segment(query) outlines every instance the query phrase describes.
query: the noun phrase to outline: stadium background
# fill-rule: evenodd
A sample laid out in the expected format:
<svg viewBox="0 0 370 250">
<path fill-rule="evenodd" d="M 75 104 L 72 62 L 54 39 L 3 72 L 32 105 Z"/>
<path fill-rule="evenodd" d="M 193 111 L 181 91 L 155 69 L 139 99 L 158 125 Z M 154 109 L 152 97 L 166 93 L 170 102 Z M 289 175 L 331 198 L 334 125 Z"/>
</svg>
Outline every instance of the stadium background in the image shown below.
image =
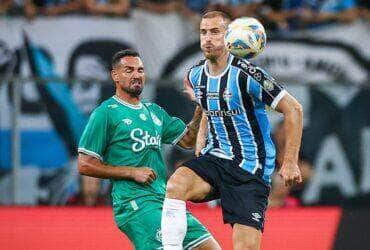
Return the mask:
<svg viewBox="0 0 370 250">
<path fill-rule="evenodd" d="M 76 165 L 76 144 L 89 114 L 99 102 L 112 94 L 113 88 L 108 70 L 111 57 L 118 49 L 132 47 L 141 53 L 148 78 L 143 99 L 158 102 L 171 114 L 189 121 L 194 107 L 180 94 L 184 72 L 201 57 L 197 31 L 193 21 L 173 12 L 159 14 L 151 11 L 135 8 L 127 18 L 89 16 L 78 14 L 54 17 L 42 16 L 30 21 L 21 16 L 0 16 L 0 221 L 0 248 L 9 249 L 131 249 L 127 240 L 115 227 L 109 206 L 109 182 L 101 182 L 94 206 L 86 206 Z M 312 166 L 311 176 L 302 187 L 286 196 L 281 205 L 272 208 L 268 211 L 262 249 L 368 249 L 370 226 L 370 92 L 369 84 L 370 54 L 369 21 L 359 19 L 349 24 L 334 24 L 308 29 L 268 32 L 268 48 L 253 62 L 263 67 L 282 83 L 304 106 L 304 130 L 301 157 Z M 189 204 L 190 209 L 210 228 L 225 249 L 231 249 L 231 228 L 222 224 L 219 206 L 215 203 L 199 205 Z M 170 174 L 177 163 L 193 153 L 166 146 L 165 152 Z M 278 126 L 281 116 L 269 110 L 273 127 Z"/>
</svg>

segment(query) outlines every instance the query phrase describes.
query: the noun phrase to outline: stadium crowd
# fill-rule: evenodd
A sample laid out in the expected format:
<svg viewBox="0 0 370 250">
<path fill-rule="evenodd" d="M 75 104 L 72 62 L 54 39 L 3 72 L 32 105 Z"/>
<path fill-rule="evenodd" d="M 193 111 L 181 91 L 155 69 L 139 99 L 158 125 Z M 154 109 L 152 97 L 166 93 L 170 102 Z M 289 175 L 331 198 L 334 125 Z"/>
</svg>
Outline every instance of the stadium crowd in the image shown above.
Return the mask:
<svg viewBox="0 0 370 250">
<path fill-rule="evenodd" d="M 102 16 L 102 15 L 114 17 L 129 17 L 130 13 L 133 8 L 139 8 L 159 14 L 173 12 L 177 12 L 197 23 L 201 13 L 207 10 L 222 10 L 230 14 L 234 18 L 242 16 L 254 16 L 259 18 L 269 30 L 283 30 L 309 28 L 332 23 L 349 23 L 361 18 L 368 20 L 370 19 L 369 1 L 363 0 L 326 0 L 322 1 L 316 0 L 212 0 L 2 0 L 0 4 L 0 14 L 19 15 L 24 15 L 31 20 L 39 16 L 55 16 L 67 14 L 81 14 Z"/>
</svg>

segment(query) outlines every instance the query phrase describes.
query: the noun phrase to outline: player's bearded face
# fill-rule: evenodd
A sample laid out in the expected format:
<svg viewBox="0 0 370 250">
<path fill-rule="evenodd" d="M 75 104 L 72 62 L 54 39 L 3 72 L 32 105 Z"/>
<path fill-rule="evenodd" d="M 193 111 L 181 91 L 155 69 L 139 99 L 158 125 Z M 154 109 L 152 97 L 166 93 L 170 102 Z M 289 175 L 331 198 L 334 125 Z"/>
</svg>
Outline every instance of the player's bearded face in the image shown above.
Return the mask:
<svg viewBox="0 0 370 250">
<path fill-rule="evenodd" d="M 218 16 L 213 18 L 205 18 L 201 20 L 200 27 L 200 38 L 201 48 L 206 58 L 210 60 L 215 60 L 223 54 L 226 50 L 224 43 L 224 37 L 226 30 L 227 24 L 223 18 Z"/>
<path fill-rule="evenodd" d="M 124 57 L 121 61 L 121 66 L 117 70 L 117 87 L 128 94 L 133 97 L 138 97 L 141 93 L 144 87 L 145 79 L 145 75 L 142 60 L 138 57 Z"/>
</svg>

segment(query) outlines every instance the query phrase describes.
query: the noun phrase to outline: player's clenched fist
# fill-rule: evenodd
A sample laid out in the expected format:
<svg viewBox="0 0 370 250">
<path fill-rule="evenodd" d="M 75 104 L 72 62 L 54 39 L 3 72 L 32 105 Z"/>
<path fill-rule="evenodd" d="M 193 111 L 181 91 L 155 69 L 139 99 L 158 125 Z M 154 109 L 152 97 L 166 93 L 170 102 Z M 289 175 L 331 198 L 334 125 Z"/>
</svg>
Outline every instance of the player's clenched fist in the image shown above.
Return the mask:
<svg viewBox="0 0 370 250">
<path fill-rule="evenodd" d="M 283 163 L 283 165 L 280 170 L 279 173 L 280 175 L 284 180 L 286 186 L 291 186 L 298 183 L 302 182 L 302 178 L 300 170 L 297 164 L 291 163 Z"/>
<path fill-rule="evenodd" d="M 131 168 L 131 173 L 130 173 L 132 180 L 136 181 L 136 182 L 148 185 L 152 183 L 157 177 L 155 173 L 152 168 L 146 167 L 141 167 L 139 168 Z"/>
</svg>

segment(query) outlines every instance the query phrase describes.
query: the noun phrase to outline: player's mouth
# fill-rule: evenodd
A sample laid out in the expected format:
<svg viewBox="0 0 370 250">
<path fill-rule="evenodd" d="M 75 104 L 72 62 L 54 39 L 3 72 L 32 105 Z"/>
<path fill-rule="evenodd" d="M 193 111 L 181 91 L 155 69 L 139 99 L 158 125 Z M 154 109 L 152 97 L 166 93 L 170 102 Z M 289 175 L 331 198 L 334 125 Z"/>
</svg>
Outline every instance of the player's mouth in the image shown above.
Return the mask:
<svg viewBox="0 0 370 250">
<path fill-rule="evenodd" d="M 137 79 L 131 81 L 131 86 L 136 87 L 141 87 L 142 85 L 142 81 Z"/>
</svg>

